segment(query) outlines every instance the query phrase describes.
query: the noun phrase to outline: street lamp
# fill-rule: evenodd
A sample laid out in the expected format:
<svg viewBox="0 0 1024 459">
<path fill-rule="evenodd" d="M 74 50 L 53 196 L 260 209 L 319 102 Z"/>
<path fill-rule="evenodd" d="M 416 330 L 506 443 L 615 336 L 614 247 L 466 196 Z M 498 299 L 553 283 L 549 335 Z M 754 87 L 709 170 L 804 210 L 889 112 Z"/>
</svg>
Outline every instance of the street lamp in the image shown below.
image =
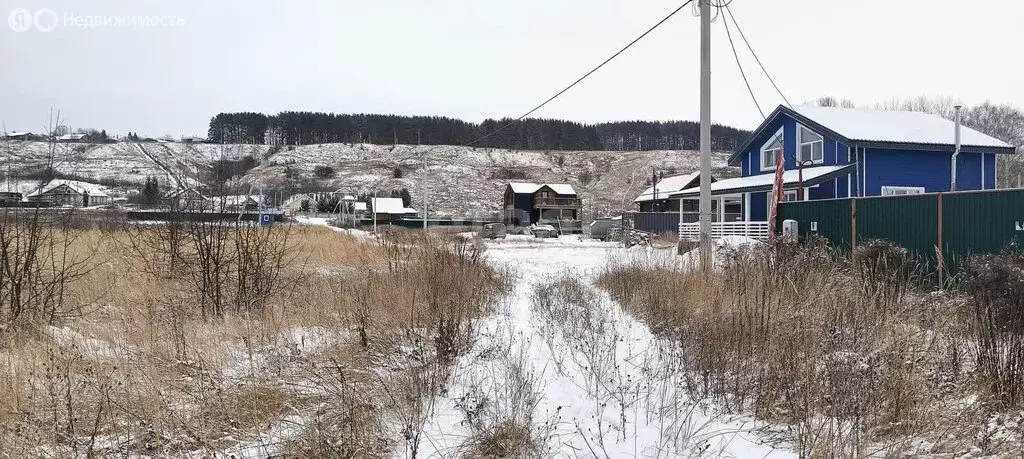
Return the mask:
<svg viewBox="0 0 1024 459">
<path fill-rule="evenodd" d="M 804 194 L 805 192 L 803 184 L 803 167 L 807 164 L 813 164 L 813 160 L 807 159 L 808 160 L 799 161 L 797 165 L 798 167 L 798 201 L 804 201 Z"/>
</svg>

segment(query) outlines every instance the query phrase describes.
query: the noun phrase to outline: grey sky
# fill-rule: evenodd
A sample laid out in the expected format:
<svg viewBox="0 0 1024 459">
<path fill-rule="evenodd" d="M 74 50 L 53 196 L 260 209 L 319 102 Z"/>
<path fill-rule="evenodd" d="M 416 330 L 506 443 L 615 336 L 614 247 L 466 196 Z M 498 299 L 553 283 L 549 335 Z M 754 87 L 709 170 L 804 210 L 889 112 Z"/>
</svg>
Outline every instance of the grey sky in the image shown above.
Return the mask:
<svg viewBox="0 0 1024 459">
<path fill-rule="evenodd" d="M 209 118 L 218 112 L 299 110 L 448 115 L 478 122 L 486 117 L 518 116 L 591 68 L 676 7 L 682 0 L 402 0 L 328 1 L 186 0 L 164 1 L 0 0 L 0 117 L 10 130 L 41 131 L 51 106 L 61 109 L 70 126 L 102 128 L 120 135 L 132 130 L 148 135 L 205 134 Z M 1015 0 L 733 0 L 731 8 L 764 63 L 793 104 L 829 94 L 865 105 L 899 96 L 950 95 L 972 105 L 985 100 L 1024 105 L 1024 64 L 1019 56 L 1022 37 L 1016 30 L 1024 16 L 1024 2 Z M 687 10 L 569 93 L 534 115 L 590 122 L 633 119 L 696 119 L 698 115 L 698 20 Z M 720 20 L 713 25 L 713 117 L 715 122 L 751 129 L 761 120 L 744 88 Z M 55 30 L 14 32 L 7 22 L 15 8 L 53 10 L 58 18 Z M 736 44 L 765 111 L 781 102 L 741 43 Z M 127 23 L 90 28 L 73 26 L 74 16 L 122 17 Z M 131 16 L 163 17 L 161 26 L 129 27 Z"/>
</svg>

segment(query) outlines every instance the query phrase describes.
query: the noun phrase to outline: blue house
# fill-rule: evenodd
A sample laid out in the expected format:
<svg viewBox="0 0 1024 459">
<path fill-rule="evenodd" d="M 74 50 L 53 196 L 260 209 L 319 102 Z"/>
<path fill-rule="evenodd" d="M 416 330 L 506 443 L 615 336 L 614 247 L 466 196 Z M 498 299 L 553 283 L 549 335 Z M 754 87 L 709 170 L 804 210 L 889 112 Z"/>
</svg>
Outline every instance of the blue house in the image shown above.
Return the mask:
<svg viewBox="0 0 1024 459">
<path fill-rule="evenodd" d="M 782 149 L 784 168 L 783 187 L 786 201 L 878 196 L 943 192 L 950 192 L 952 184 L 952 158 L 955 148 L 954 123 L 939 116 L 919 112 L 885 111 L 809 106 L 787 107 L 779 106 L 748 138 L 730 158 L 729 165 L 740 167 L 741 177 L 721 180 L 712 184 L 713 208 L 717 222 L 762 222 L 767 221 L 778 152 Z M 996 189 L 996 155 L 1015 153 L 1013 146 L 967 127 L 961 127 L 961 150 L 956 161 L 956 191 Z M 691 199 L 699 195 L 699 188 L 693 187 L 670 195 L 675 199 Z M 802 182 L 803 194 L 799 192 Z"/>
</svg>

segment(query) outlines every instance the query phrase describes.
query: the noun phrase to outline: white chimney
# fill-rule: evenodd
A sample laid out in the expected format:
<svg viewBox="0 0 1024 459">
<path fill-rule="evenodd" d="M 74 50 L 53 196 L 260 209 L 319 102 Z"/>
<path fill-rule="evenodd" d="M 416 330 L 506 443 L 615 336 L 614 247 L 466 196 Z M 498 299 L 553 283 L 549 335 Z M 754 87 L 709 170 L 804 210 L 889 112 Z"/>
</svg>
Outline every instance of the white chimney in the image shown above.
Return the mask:
<svg viewBox="0 0 1024 459">
<path fill-rule="evenodd" d="M 952 156 L 951 167 L 951 184 L 950 191 L 957 191 L 957 161 L 961 146 L 961 110 L 962 106 L 956 104 L 955 109 L 955 125 L 954 138 L 955 148 Z"/>
</svg>

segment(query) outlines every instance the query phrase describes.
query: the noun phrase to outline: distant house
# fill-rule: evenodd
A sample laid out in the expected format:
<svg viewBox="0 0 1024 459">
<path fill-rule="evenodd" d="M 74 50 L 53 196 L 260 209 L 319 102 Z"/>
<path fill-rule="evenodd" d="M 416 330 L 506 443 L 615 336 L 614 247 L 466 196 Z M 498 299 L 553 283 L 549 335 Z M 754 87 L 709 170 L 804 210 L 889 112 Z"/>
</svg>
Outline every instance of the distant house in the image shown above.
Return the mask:
<svg viewBox="0 0 1024 459">
<path fill-rule="evenodd" d="M 212 198 L 216 208 L 225 212 L 232 212 L 255 211 L 263 207 L 264 201 L 263 196 L 259 195 L 229 195 L 227 196 L 216 196 Z"/>
<path fill-rule="evenodd" d="M 0 132 L 0 139 L 9 140 L 28 140 L 32 134 L 28 132 L 9 132 L 5 134 Z"/>
<path fill-rule="evenodd" d="M 83 140 L 86 134 L 78 133 L 71 133 L 59 136 L 55 139 L 59 142 L 78 142 Z"/>
<path fill-rule="evenodd" d="M 690 203 L 683 203 L 678 199 L 671 199 L 670 195 L 685 189 L 700 186 L 699 172 L 692 173 L 665 177 L 658 180 L 657 184 L 650 187 L 643 191 L 634 201 L 638 206 L 639 212 L 680 212 L 682 205 L 688 211 L 697 212 L 695 199 Z M 715 181 L 713 176 L 710 181 Z"/>
<path fill-rule="evenodd" d="M 317 204 L 316 199 L 313 195 L 305 193 L 300 193 L 289 197 L 282 206 L 282 209 L 286 215 L 294 215 L 306 211 L 316 211 Z"/>
<path fill-rule="evenodd" d="M 108 205 L 112 203 L 112 199 L 105 188 L 100 185 L 82 181 L 54 179 L 42 187 L 26 196 L 26 200 L 33 202 L 47 202 L 54 206 L 89 207 L 93 206 Z"/>
<path fill-rule="evenodd" d="M 202 143 L 206 142 L 206 139 L 201 137 L 193 136 L 186 136 L 188 137 L 183 137 L 180 139 L 182 143 Z"/>
<path fill-rule="evenodd" d="M 542 220 L 578 220 L 582 209 L 582 202 L 571 185 L 567 184 L 541 184 L 514 182 L 508 184 L 505 191 L 503 204 L 505 224 L 513 226 L 528 226 Z"/>
<path fill-rule="evenodd" d="M 198 190 L 194 188 L 186 188 L 173 191 L 163 196 L 162 199 L 164 205 L 172 208 L 189 211 L 198 211 L 212 209 L 212 201 Z"/>
<path fill-rule="evenodd" d="M 417 210 L 413 208 L 409 208 L 405 207 L 401 198 L 383 198 L 375 197 L 370 199 L 370 211 L 372 215 L 378 223 L 382 222 L 386 223 L 406 217 L 415 217 L 417 214 Z"/>
</svg>

